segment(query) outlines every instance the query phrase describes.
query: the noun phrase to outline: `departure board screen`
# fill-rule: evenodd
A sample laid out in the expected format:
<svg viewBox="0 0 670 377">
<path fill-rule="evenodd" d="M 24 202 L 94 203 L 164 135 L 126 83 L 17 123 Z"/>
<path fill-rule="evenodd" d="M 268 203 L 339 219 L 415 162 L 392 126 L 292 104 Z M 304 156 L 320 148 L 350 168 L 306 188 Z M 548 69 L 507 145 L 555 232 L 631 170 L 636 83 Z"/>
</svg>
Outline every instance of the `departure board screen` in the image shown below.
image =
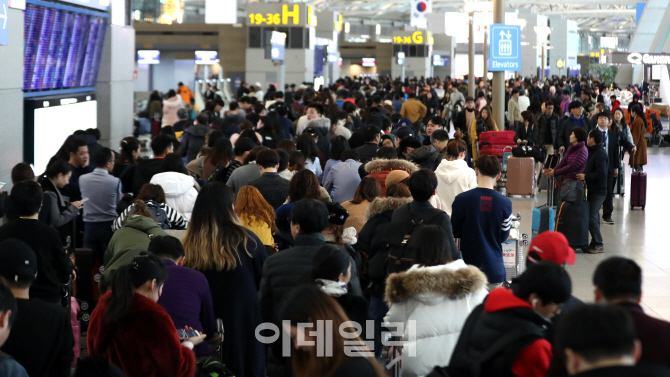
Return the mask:
<svg viewBox="0 0 670 377">
<path fill-rule="evenodd" d="M 25 20 L 24 73 L 23 90 L 28 92 L 61 89 L 70 89 L 95 86 L 97 79 L 108 19 L 107 17 L 98 16 L 91 12 L 79 12 L 41 5 L 28 3 L 24 14 Z"/>
</svg>

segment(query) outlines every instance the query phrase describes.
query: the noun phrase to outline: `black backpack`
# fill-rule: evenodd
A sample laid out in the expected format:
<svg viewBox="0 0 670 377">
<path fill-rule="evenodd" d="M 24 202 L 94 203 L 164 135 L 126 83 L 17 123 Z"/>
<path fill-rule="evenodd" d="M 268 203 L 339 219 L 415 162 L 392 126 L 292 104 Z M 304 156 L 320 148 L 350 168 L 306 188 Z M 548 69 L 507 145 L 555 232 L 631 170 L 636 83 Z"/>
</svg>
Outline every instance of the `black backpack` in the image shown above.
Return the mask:
<svg viewBox="0 0 670 377">
<path fill-rule="evenodd" d="M 226 365 L 221 362 L 215 357 L 208 357 L 197 360 L 196 369 L 195 377 L 235 377 L 234 373 L 229 370 Z"/>
<path fill-rule="evenodd" d="M 384 240 L 388 249 L 388 256 L 386 266 L 386 270 L 387 274 L 401 272 L 407 270 L 416 263 L 416 253 L 415 248 L 418 240 L 415 236 L 422 227 L 429 225 L 439 216 L 446 215 L 446 212 L 435 208 L 432 213 L 421 219 L 415 219 L 412 215 L 409 204 L 403 209 L 399 209 L 407 212 L 407 216 L 402 217 L 410 219 L 409 228 L 407 223 L 392 223 L 387 226 L 384 231 Z"/>
<path fill-rule="evenodd" d="M 152 201 L 147 201 L 146 203 L 148 212 L 152 215 L 153 218 L 162 229 L 170 229 L 170 222 L 166 212 L 156 203 Z"/>
</svg>

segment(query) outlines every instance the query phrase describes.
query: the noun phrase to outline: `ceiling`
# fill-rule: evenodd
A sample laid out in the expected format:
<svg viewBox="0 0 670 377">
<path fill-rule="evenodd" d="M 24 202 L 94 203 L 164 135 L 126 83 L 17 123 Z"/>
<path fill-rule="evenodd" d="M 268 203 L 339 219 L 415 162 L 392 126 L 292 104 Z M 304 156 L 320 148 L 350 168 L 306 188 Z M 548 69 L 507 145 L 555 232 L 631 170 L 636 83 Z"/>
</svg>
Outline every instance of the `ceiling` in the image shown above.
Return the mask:
<svg viewBox="0 0 670 377">
<path fill-rule="evenodd" d="M 635 13 L 636 3 L 644 0 L 609 0 L 605 2 L 598 0 L 506 0 L 506 10 L 527 9 L 533 9 L 538 14 L 550 16 L 555 15 L 560 15 L 576 21 L 580 31 L 633 33 L 635 26 Z M 288 0 L 288 2 L 300 2 L 314 6 L 316 11 L 327 10 L 339 12 L 348 20 L 373 20 L 377 22 L 392 21 L 409 21 L 409 14 L 410 0 Z M 452 12 L 465 10 L 466 0 L 433 0 L 433 11 Z M 183 0 L 186 12 L 204 14 L 205 0 Z M 241 11 L 248 2 L 262 2 L 258 0 L 237 0 Z M 269 2 L 280 2 L 270 0 Z"/>
</svg>

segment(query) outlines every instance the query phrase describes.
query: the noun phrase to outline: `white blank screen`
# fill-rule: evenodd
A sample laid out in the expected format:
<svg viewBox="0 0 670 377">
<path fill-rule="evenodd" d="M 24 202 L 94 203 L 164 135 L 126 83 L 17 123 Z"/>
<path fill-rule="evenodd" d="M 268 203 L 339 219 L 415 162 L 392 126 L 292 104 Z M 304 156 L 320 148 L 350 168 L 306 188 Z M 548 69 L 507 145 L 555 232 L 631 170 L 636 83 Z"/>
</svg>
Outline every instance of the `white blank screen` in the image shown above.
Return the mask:
<svg viewBox="0 0 670 377">
<path fill-rule="evenodd" d="M 54 156 L 65 140 L 77 130 L 85 130 L 89 128 L 97 128 L 97 101 L 87 101 L 74 104 L 42 108 L 35 109 L 34 129 L 35 133 L 34 156 L 34 168 L 35 174 L 42 174 L 45 170 L 50 158 Z"/>
</svg>

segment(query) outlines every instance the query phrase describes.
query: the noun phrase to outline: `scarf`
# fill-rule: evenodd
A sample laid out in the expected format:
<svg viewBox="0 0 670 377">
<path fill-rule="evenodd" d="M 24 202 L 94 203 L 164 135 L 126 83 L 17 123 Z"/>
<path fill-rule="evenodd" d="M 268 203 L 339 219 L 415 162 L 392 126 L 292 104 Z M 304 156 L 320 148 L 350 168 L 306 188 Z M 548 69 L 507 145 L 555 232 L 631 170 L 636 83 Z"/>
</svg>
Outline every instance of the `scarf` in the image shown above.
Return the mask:
<svg viewBox="0 0 670 377">
<path fill-rule="evenodd" d="M 339 297 L 347 294 L 348 292 L 346 283 L 342 282 L 329 280 L 325 279 L 316 279 L 315 281 L 317 285 L 321 290 L 327 294 L 332 297 Z"/>
</svg>

